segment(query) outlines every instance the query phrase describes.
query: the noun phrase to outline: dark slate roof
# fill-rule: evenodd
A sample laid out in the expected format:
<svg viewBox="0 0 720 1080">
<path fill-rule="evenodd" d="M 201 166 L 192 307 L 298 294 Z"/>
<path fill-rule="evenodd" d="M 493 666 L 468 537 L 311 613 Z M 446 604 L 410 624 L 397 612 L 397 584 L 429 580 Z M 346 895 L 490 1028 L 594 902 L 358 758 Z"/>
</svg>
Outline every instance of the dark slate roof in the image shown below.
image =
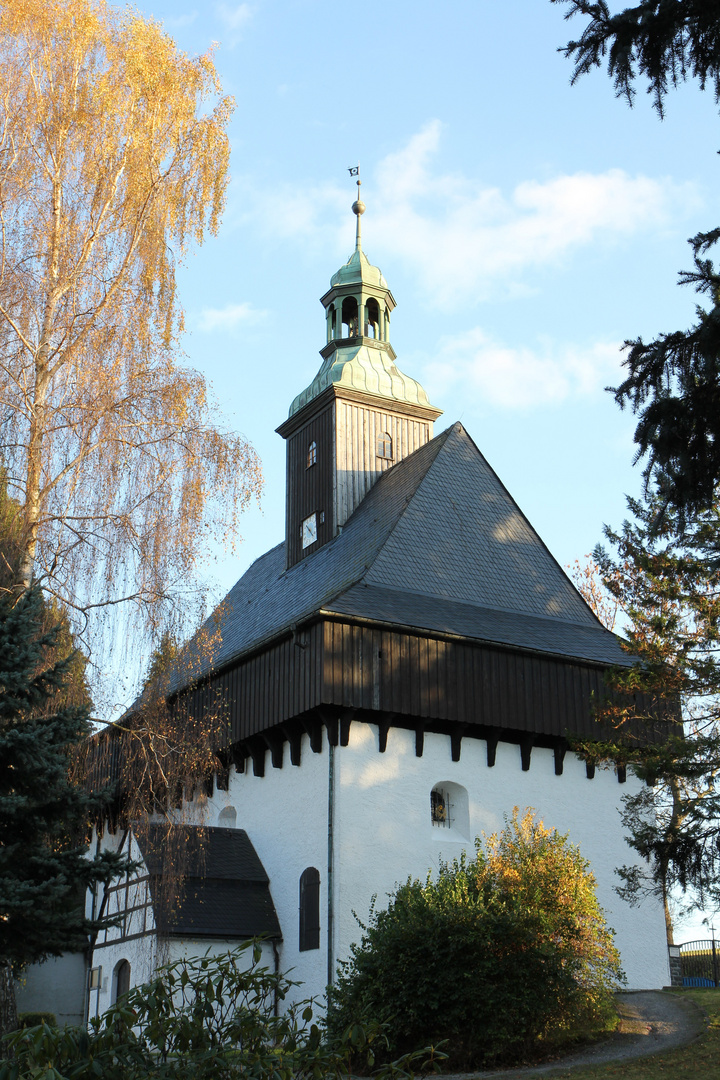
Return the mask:
<svg viewBox="0 0 720 1080">
<path fill-rule="evenodd" d="M 213 658 L 213 667 L 221 667 L 319 611 L 373 619 L 604 663 L 628 663 L 615 637 L 602 626 L 515 503 L 461 424 L 457 423 L 382 475 L 336 538 L 286 571 L 283 543 L 259 558 L 227 595 L 218 613 L 221 643 Z"/>
<path fill-rule="evenodd" d="M 278 939 L 282 937 L 270 890 L 268 876 L 246 832 L 239 829 L 209 827 L 200 829 L 180 824 L 173 827 L 171 840 L 163 826 L 151 826 L 137 838 L 151 879 L 157 924 L 161 932 L 173 936 L 193 936 L 243 939 L 262 935 Z M 168 844 L 178 845 L 171 859 L 176 864 L 179 850 L 182 882 L 177 900 L 164 900 L 158 884 L 169 857 Z"/>
</svg>

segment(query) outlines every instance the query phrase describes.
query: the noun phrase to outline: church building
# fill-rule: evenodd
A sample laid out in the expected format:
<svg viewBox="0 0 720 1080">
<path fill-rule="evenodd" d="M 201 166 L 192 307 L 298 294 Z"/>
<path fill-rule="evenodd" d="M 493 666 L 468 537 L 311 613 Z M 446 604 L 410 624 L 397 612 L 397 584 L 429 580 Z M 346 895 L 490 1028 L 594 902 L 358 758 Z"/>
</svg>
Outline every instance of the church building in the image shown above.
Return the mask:
<svg viewBox="0 0 720 1080">
<path fill-rule="evenodd" d="M 101 1012 L 128 986 L 145 980 L 161 958 L 227 948 L 250 935 L 264 933 L 266 958 L 303 983 L 299 996 L 321 995 L 361 931 L 357 921 L 407 876 L 421 877 L 474 846 L 474 837 L 502 828 L 504 815 L 532 806 L 545 824 L 568 834 L 591 864 L 631 989 L 669 983 L 663 909 L 655 898 L 632 908 L 615 893 L 615 868 L 634 861 L 620 822 L 621 798 L 641 783 L 622 766 L 595 768 L 568 749 L 568 739 L 599 737 L 592 704 L 603 695 L 606 667 L 629 662 L 616 637 L 600 624 L 460 422 L 434 433 L 440 413 L 418 382 L 398 368 L 390 334 L 396 301 L 383 275 L 362 250 L 359 191 L 355 249 L 321 299 L 326 319 L 321 365 L 311 384 L 295 397 L 278 431 L 287 446 L 286 539 L 256 561 L 231 590 L 220 608 L 221 643 L 202 680 L 189 691 L 195 711 L 220 694 L 227 705 L 231 739 L 204 810 L 205 859 L 190 855 L 184 902 L 168 921 L 155 916 L 152 893 L 162 869 L 162 850 L 152 842 L 139 849 L 131 831 L 106 832 L 102 843 L 131 850 L 145 862 L 133 879 L 112 885 L 102 910 L 126 912 L 124 923 L 95 941 L 90 966 L 89 1012 Z M 192 850 L 192 824 L 186 824 L 188 850 Z"/>
</svg>

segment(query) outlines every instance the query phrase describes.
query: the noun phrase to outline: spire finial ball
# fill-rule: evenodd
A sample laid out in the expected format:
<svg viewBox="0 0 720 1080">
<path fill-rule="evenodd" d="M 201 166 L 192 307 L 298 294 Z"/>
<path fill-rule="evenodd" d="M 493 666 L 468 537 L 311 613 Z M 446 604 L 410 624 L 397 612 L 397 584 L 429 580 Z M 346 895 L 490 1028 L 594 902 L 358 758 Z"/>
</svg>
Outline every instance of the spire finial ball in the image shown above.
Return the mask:
<svg viewBox="0 0 720 1080">
<path fill-rule="evenodd" d="M 358 216 L 362 215 L 365 212 L 366 208 L 360 197 L 360 191 L 361 181 L 359 180 L 357 181 L 358 191 L 358 199 L 353 203 L 352 207 L 352 211 Z"/>
</svg>

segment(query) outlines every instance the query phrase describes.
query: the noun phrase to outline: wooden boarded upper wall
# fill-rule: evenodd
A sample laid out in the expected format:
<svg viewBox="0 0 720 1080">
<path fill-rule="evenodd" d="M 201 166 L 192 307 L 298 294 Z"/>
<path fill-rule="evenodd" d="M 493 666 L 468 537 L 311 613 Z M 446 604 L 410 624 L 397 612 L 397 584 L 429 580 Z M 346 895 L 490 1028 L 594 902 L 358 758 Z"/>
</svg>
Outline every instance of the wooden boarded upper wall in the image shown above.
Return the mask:
<svg viewBox="0 0 720 1080">
<path fill-rule="evenodd" d="M 339 397 L 334 402 L 335 418 L 335 522 L 339 527 L 344 524 L 371 488 L 385 471 L 431 440 L 433 436 L 433 420 L 407 415 L 393 409 L 390 404 L 383 407 L 369 405 Z M 392 458 L 387 459 L 378 455 L 378 439 L 383 434 L 388 434 L 392 441 Z"/>
<path fill-rule="evenodd" d="M 287 445 L 286 509 L 286 540 L 287 566 L 293 566 L 306 554 L 312 553 L 335 536 L 333 473 L 334 435 L 333 405 L 331 400 L 323 410 L 312 415 L 305 424 L 291 435 Z M 318 541 L 305 550 L 302 546 L 301 524 L 310 514 L 316 514 Z M 315 464 L 308 466 L 308 450 L 313 443 L 315 447 Z"/>
<path fill-rule="evenodd" d="M 531 735 L 551 741 L 569 735 L 580 738 L 600 738 L 603 734 L 593 716 L 593 705 L 606 694 L 603 669 L 599 665 L 494 646 L 336 620 L 324 619 L 286 636 L 192 691 L 190 707 L 195 714 L 221 706 L 233 742 L 243 741 L 322 707 L 362 710 L 366 719 L 394 717 L 394 723 L 411 724 L 420 719 L 433 724 L 465 724 L 478 729 L 493 728 Z M 640 724 L 634 734 L 648 738 Z"/>
</svg>

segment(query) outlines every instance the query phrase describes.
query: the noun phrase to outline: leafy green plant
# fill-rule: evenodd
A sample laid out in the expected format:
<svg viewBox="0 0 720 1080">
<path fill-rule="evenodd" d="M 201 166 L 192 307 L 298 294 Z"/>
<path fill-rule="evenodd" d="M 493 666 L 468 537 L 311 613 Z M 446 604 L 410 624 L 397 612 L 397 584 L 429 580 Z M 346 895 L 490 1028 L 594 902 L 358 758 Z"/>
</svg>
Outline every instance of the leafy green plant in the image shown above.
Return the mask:
<svg viewBox="0 0 720 1080">
<path fill-rule="evenodd" d="M 56 1028 L 46 1023 L 8 1035 L 5 1041 L 14 1056 L 0 1066 L 0 1080 L 146 1080 L 228 1080 L 237 1077 L 271 1080 L 323 1080 L 347 1076 L 351 1057 L 373 1070 L 377 1046 L 388 1047 L 387 1028 L 380 1022 L 359 1018 L 335 1038 L 327 1040 L 313 1000 L 303 1001 L 280 1013 L 277 1007 L 294 984 L 283 975 L 261 966 L 261 945 L 251 940 L 233 951 L 217 956 L 208 955 L 179 960 L 161 969 L 154 980 L 123 995 L 104 1015 L 91 1021 L 90 1031 L 75 1027 Z M 374 1071 L 379 1080 L 406 1080 L 417 1066 L 433 1067 L 445 1056 L 428 1047 L 391 1062 Z"/>
<path fill-rule="evenodd" d="M 476 857 L 442 865 L 436 879 L 409 880 L 392 894 L 386 910 L 372 909 L 360 942 L 354 946 L 329 997 L 328 1030 L 336 1035 L 347 1027 L 353 1015 L 366 1013 L 388 1023 L 388 1054 L 402 1053 L 426 1041 L 447 1040 L 450 1065 L 460 1067 L 519 1060 L 556 1049 L 558 1045 L 605 1031 L 614 1013 L 612 991 L 622 978 L 618 955 L 595 895 L 593 877 L 578 850 L 563 836 L 535 821 L 530 810 L 520 820 L 517 808 L 502 832 L 476 844 Z"/>
</svg>

